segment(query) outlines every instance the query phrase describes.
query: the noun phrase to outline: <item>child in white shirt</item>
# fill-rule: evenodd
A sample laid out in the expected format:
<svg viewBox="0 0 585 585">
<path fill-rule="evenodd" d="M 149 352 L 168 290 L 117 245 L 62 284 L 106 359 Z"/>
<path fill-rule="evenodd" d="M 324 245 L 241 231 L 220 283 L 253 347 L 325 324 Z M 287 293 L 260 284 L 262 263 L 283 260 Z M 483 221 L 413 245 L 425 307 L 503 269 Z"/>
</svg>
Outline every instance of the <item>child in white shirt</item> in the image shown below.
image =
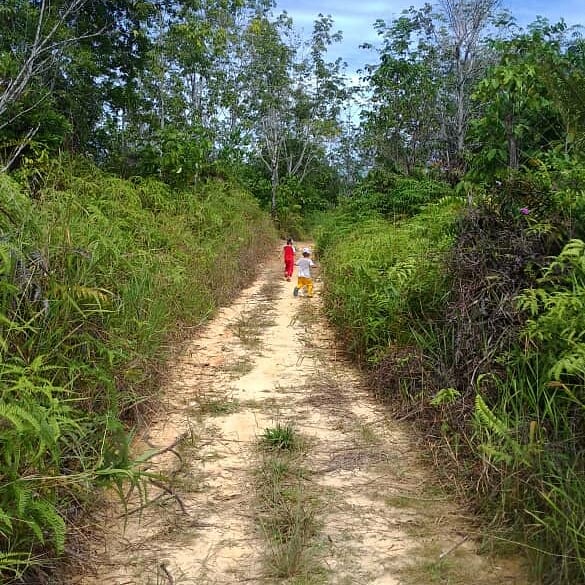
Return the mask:
<svg viewBox="0 0 585 585">
<path fill-rule="evenodd" d="M 310 249 L 304 248 L 302 252 L 302 257 L 296 263 L 298 280 L 297 285 L 293 291 L 294 297 L 298 296 L 300 290 L 306 287 L 308 297 L 313 297 L 313 282 L 310 269 L 316 266 L 310 257 L 311 253 Z"/>
</svg>

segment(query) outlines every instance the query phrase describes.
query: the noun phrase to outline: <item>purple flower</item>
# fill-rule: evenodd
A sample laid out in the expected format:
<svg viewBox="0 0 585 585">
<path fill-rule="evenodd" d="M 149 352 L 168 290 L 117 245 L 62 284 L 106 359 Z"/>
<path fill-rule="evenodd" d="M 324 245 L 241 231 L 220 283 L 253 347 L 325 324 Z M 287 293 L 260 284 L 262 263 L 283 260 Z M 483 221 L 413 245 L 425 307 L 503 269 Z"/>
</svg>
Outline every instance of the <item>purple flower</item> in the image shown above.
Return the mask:
<svg viewBox="0 0 585 585">
<path fill-rule="evenodd" d="M 528 215 L 530 214 L 530 210 L 526 207 L 522 207 L 524 208 L 520 208 L 520 210 L 519 210 L 522 215 Z"/>
</svg>

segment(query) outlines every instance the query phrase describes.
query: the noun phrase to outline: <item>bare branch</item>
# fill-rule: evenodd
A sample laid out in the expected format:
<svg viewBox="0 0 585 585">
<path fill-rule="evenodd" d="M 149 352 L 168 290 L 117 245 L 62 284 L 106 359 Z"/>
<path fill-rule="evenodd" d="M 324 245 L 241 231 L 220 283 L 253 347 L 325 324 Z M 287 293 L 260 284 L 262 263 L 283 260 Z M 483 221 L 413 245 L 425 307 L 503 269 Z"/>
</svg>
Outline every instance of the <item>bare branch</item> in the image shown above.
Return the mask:
<svg viewBox="0 0 585 585">
<path fill-rule="evenodd" d="M 40 127 L 38 124 L 35 128 L 30 129 L 26 136 L 22 139 L 20 144 L 13 153 L 9 160 L 5 165 L 0 171 L 2 173 L 7 172 L 18 157 L 27 144 L 29 144 L 34 135 L 37 133 Z"/>
<path fill-rule="evenodd" d="M 55 42 L 54 38 L 57 33 L 65 24 L 68 17 L 81 9 L 88 0 L 71 0 L 67 7 L 48 31 L 43 33 L 44 24 L 47 18 L 50 7 L 47 0 L 42 0 L 39 10 L 34 39 L 18 72 L 14 77 L 4 82 L 4 89 L 0 95 L 0 118 L 3 116 L 9 105 L 19 100 L 33 78 L 48 68 L 54 66 L 57 60 L 57 54 L 61 52 L 62 48 L 85 38 L 89 38 L 101 34 L 103 30 L 89 34 L 75 37 L 62 41 Z M 3 123 L 0 128 L 7 124 Z"/>
</svg>

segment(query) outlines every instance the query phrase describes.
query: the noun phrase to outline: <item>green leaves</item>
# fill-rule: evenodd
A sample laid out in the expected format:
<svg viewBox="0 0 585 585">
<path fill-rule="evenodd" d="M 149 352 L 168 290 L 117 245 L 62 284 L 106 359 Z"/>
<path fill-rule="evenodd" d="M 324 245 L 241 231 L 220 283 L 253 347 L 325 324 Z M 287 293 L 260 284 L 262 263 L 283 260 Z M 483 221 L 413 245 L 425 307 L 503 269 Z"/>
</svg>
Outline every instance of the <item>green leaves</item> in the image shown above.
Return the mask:
<svg viewBox="0 0 585 585">
<path fill-rule="evenodd" d="M 372 96 L 367 109 L 362 112 L 365 122 L 366 145 L 374 149 L 376 162 L 382 166 L 395 167 L 409 175 L 417 166 L 425 165 L 433 148 L 439 122 L 438 98 L 440 90 L 440 77 L 435 74 L 440 68 L 436 49 L 433 45 L 434 30 L 429 5 L 417 12 L 412 8 L 388 26 L 381 20 L 378 24 L 378 33 L 384 40 L 378 65 L 368 67 Z"/>
<path fill-rule="evenodd" d="M 527 466 L 529 463 L 525 451 L 522 445 L 513 437 L 512 432 L 508 427 L 507 422 L 498 417 L 487 405 L 482 396 L 478 393 L 475 399 L 475 407 L 474 414 L 476 421 L 477 429 L 480 436 L 480 442 L 482 436 L 488 440 L 479 445 L 480 450 L 489 458 L 496 462 L 508 464 L 522 462 Z"/>
<path fill-rule="evenodd" d="M 5 572 L 11 573 L 13 577 L 20 577 L 23 573 L 32 563 L 31 554 L 27 553 L 0 552 L 0 573 Z M 0 515 L 3 513 L 0 509 Z"/>
<path fill-rule="evenodd" d="M 324 277 L 327 282 L 325 298 L 329 319 L 343 331 L 349 349 L 361 360 L 374 362 L 386 352 L 389 344 L 397 342 L 412 343 L 412 328 L 438 310 L 447 293 L 447 282 L 443 265 L 444 255 L 452 243 L 450 234 L 461 203 L 454 199 L 428 205 L 420 215 L 393 224 L 373 213 L 359 217 L 352 213 L 339 214 L 331 218 L 331 223 L 324 226 L 323 236 L 318 238 L 317 245 L 321 251 Z"/>
<path fill-rule="evenodd" d="M 477 85 L 473 97 L 477 105 L 481 107 L 481 116 L 473 121 L 471 137 L 479 146 L 471 161 L 473 177 L 484 179 L 501 177 L 511 169 L 515 170 L 542 158 L 542 153 L 561 145 L 566 149 L 573 141 L 569 139 L 569 133 L 574 135 L 582 110 L 582 102 L 576 103 L 575 82 L 583 77 L 583 67 L 571 56 L 573 45 L 578 48 L 579 42 L 569 35 L 572 31 L 563 24 L 552 25 L 542 20 L 532 24 L 528 32 L 521 32 L 511 38 L 494 42 L 492 47 L 498 57 L 498 62 L 490 67 L 484 79 Z"/>
<path fill-rule="evenodd" d="M 436 407 L 439 407 L 443 405 L 449 405 L 455 402 L 460 398 L 461 394 L 457 389 L 449 387 L 451 388 L 444 388 L 440 389 L 430 401 L 430 404 Z"/>
<path fill-rule="evenodd" d="M 518 299 L 518 307 L 530 314 L 523 331 L 526 340 L 535 344 L 543 354 L 540 358 L 541 364 L 547 363 L 549 379 L 560 381 L 567 380 L 585 382 L 585 243 L 580 240 L 571 240 L 548 266 L 538 282 L 539 287 L 525 291 Z"/>
<path fill-rule="evenodd" d="M 164 357 L 163 339 L 178 322 L 201 324 L 220 302 L 225 302 L 251 274 L 240 270 L 241 256 L 251 257 L 273 244 L 273 226 L 252 197 L 223 181 L 210 182 L 198 191 L 174 191 L 158 180 L 137 180 L 134 184 L 108 175 L 80 160 L 54 161 L 38 201 L 32 202 L 20 196 L 14 182 L 0 175 L 0 188 L 6 214 L 0 203 L 0 229 L 6 238 L 0 244 L 0 550 L 0 582 L 25 571 L 29 565 L 56 558 L 64 549 L 65 517 L 85 506 L 97 488 L 113 487 L 122 496 L 142 479 L 129 451 L 130 435 L 122 417 L 131 424 L 132 414 L 155 394 L 154 372 Z M 27 288 L 16 281 L 18 267 L 31 268 L 26 279 L 36 285 L 46 309 L 27 297 Z M 33 272 L 31 263 L 39 249 L 47 259 L 46 271 Z"/>
<path fill-rule="evenodd" d="M 27 563 L 18 548 L 31 539 L 42 545 L 50 544 L 59 555 L 63 551 L 66 531 L 56 498 L 58 484 L 67 481 L 66 477 L 59 480 L 61 460 L 68 448 L 68 441 L 80 441 L 82 437 L 79 415 L 64 398 L 66 392 L 63 388 L 55 387 L 44 375 L 51 372 L 52 368 L 44 366 L 44 356 L 37 356 L 29 366 L 16 358 L 0 363 L 0 472 L 3 481 L 0 487 L 0 539 L 15 548 L 8 551 L 0 565 L 16 573 L 23 569 Z M 46 481 L 43 476 L 48 476 L 52 481 Z M 51 533 L 50 541 L 45 537 Z"/>
</svg>

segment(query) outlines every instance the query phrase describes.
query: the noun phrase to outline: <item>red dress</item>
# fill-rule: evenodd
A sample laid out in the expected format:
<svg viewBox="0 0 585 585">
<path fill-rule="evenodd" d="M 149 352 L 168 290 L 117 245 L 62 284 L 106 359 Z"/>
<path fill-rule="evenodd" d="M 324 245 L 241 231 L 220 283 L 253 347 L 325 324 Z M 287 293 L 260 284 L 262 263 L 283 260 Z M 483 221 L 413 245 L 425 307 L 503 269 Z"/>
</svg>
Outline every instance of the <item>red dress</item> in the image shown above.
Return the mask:
<svg viewBox="0 0 585 585">
<path fill-rule="evenodd" d="M 292 276 L 294 268 L 295 249 L 292 245 L 288 244 L 283 247 L 284 253 L 284 261 L 285 265 L 284 272 L 285 278 L 290 279 Z"/>
</svg>

